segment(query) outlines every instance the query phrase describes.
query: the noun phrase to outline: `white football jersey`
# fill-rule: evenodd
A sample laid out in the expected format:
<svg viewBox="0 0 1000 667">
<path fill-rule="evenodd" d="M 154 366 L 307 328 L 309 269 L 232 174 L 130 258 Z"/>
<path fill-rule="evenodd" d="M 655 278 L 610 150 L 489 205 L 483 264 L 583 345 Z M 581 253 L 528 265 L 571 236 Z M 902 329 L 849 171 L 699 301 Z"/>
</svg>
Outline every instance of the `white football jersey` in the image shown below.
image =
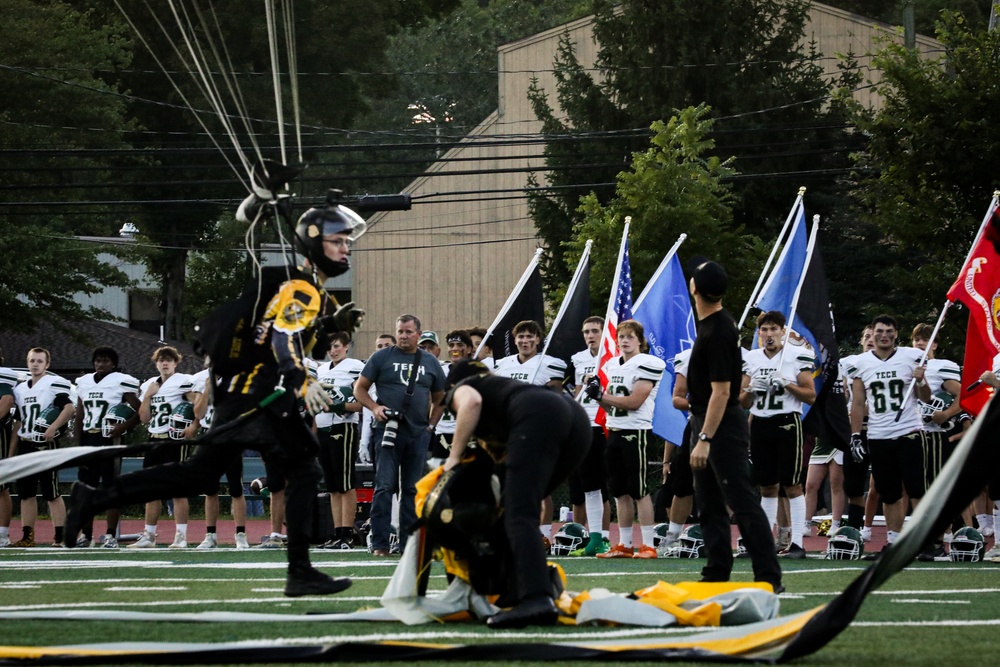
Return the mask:
<svg viewBox="0 0 1000 667">
<path fill-rule="evenodd" d="M 205 368 L 192 376 L 192 391 L 196 393 L 204 393 L 207 381 L 210 375 L 210 369 Z M 210 428 L 214 414 L 214 398 L 212 398 L 206 408 L 206 413 L 199 421 L 199 425 L 206 430 Z"/>
<path fill-rule="evenodd" d="M 743 355 L 743 373 L 752 380 L 756 377 L 764 377 L 769 382 L 775 375 L 794 381 L 802 371 L 812 371 L 814 367 L 814 358 L 801 347 L 793 346 L 782 356 L 782 349 L 770 358 L 762 348 L 752 349 Z M 803 402 L 783 389 L 756 396 L 749 413 L 758 417 L 770 417 L 783 414 L 802 413 Z"/>
<path fill-rule="evenodd" d="M 636 430 L 641 429 L 651 429 L 655 400 L 665 368 L 665 362 L 650 354 L 640 353 L 627 360 L 621 355 L 604 364 L 604 372 L 608 379 L 607 394 L 615 396 L 630 396 L 638 380 L 645 380 L 653 382 L 653 387 L 645 401 L 638 409 L 630 411 L 613 408 L 607 410 L 607 427 L 614 428 Z"/>
<path fill-rule="evenodd" d="M 19 381 L 17 373 L 10 368 L 0 367 L 0 397 L 7 396 L 13 396 L 15 387 Z M 8 418 L 9 414 L 0 414 L 0 425 Z"/>
<path fill-rule="evenodd" d="M 99 381 L 95 381 L 96 372 L 77 378 L 76 383 L 79 403 L 83 406 L 83 422 L 82 427 L 84 431 L 100 430 L 105 415 L 110 408 L 122 403 L 124 394 L 131 393 L 138 397 L 140 389 L 140 382 L 133 376 L 118 372 L 111 372 Z"/>
<path fill-rule="evenodd" d="M 929 389 L 932 397 L 937 393 L 943 391 L 945 382 L 952 380 L 961 383 L 961 368 L 954 362 L 942 359 L 928 359 L 925 374 L 925 378 L 929 384 Z M 938 432 L 942 433 L 947 430 L 931 420 L 924 423 L 924 430 L 928 432 Z M 958 401 L 958 396 L 953 398 Z"/>
<path fill-rule="evenodd" d="M 678 353 L 673 360 L 673 365 L 675 376 L 678 375 L 687 377 L 691 354 L 691 347 Z"/>
<path fill-rule="evenodd" d="M 16 385 L 14 389 L 14 397 L 21 423 L 18 433 L 19 437 L 30 440 L 34 429 L 34 423 L 42 411 L 52 406 L 57 396 L 65 394 L 75 406 L 76 394 L 70 382 L 62 377 L 53 375 L 45 375 L 35 383 L 30 380 Z"/>
<path fill-rule="evenodd" d="M 580 390 L 583 395 L 581 403 L 591 421 L 592 425 L 596 425 L 596 419 L 599 408 L 599 404 L 585 395 L 584 388 L 584 377 L 596 375 L 600 355 L 593 355 L 588 347 L 570 357 L 574 370 L 574 381 L 576 386 L 581 388 Z"/>
<path fill-rule="evenodd" d="M 560 359 L 546 355 L 537 354 L 522 364 L 519 359 L 518 355 L 514 354 L 503 358 L 496 362 L 496 368 L 494 374 L 532 384 L 542 386 L 553 380 L 564 381 L 568 365 Z"/>
<path fill-rule="evenodd" d="M 346 358 L 334 366 L 332 361 L 320 364 L 317 369 L 317 378 L 319 382 L 333 385 L 338 388 L 345 387 L 351 388 L 353 396 L 353 387 L 365 365 L 362 361 L 351 358 Z M 325 428 L 334 424 L 351 423 L 359 424 L 360 412 L 345 412 L 343 416 L 330 412 L 323 412 L 315 415 L 315 424 L 317 428 Z"/>
<path fill-rule="evenodd" d="M 159 390 L 150 400 L 150 420 L 148 426 L 148 430 L 150 434 L 160 435 L 169 433 L 170 417 L 179 404 L 188 400 L 185 396 L 190 393 L 195 391 L 193 376 L 181 373 L 175 373 L 163 382 Z M 146 381 L 141 388 L 142 394 L 141 398 L 144 399 L 149 390 L 159 379 L 157 376 Z"/>
<path fill-rule="evenodd" d="M 865 386 L 868 417 L 868 435 L 870 439 L 890 439 L 900 437 L 921 429 L 923 425 L 915 390 L 903 406 L 903 400 L 916 368 L 922 356 L 922 351 L 909 347 L 899 347 L 886 360 L 882 360 L 872 351 L 857 355 L 848 368 L 848 375 L 852 381 L 859 378 Z M 903 408 L 899 421 L 896 421 L 896 413 Z"/>
</svg>

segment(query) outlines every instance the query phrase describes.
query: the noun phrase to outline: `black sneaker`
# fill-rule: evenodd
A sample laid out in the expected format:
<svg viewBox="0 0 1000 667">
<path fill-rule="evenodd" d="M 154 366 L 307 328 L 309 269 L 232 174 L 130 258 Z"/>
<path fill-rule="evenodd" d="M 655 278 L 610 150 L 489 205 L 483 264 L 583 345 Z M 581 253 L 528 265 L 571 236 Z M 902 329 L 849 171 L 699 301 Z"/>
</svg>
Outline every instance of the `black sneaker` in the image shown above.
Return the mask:
<svg viewBox="0 0 1000 667">
<path fill-rule="evenodd" d="M 887 544 L 879 551 L 866 553 L 861 559 L 867 561 L 873 561 L 878 559 L 881 555 L 883 553 L 890 549 L 891 545 Z"/>
<path fill-rule="evenodd" d="M 313 595 L 326 595 L 338 593 L 350 587 L 352 582 L 348 577 L 334 578 L 311 567 L 306 568 L 308 569 L 289 571 L 284 592 L 286 597 L 297 597 Z"/>
<path fill-rule="evenodd" d="M 789 544 L 789 546 L 777 553 L 777 558 L 790 559 L 803 559 L 807 558 L 806 551 L 800 546 L 794 542 Z"/>
<path fill-rule="evenodd" d="M 923 562 L 942 562 L 950 560 L 945 551 L 943 544 L 935 544 L 930 547 L 925 549 L 917 556 L 917 560 Z"/>
</svg>

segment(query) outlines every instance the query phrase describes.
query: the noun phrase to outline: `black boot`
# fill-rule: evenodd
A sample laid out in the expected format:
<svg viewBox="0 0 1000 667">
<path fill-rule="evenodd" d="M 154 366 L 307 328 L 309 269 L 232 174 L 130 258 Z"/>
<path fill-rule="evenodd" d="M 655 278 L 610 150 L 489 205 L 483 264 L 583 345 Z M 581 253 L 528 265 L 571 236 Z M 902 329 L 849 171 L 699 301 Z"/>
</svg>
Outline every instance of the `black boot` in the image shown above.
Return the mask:
<svg viewBox="0 0 1000 667">
<path fill-rule="evenodd" d="M 522 628 L 530 625 L 541 626 L 548 626 L 556 624 L 559 613 L 551 597 L 544 595 L 534 595 L 521 601 L 512 608 L 498 613 L 487 619 L 487 626 L 494 629 Z"/>
<path fill-rule="evenodd" d="M 312 595 L 325 595 L 338 593 L 350 587 L 352 583 L 350 579 L 345 577 L 333 578 L 307 564 L 305 565 L 289 565 L 284 595 L 290 597 L 298 597 Z"/>
</svg>

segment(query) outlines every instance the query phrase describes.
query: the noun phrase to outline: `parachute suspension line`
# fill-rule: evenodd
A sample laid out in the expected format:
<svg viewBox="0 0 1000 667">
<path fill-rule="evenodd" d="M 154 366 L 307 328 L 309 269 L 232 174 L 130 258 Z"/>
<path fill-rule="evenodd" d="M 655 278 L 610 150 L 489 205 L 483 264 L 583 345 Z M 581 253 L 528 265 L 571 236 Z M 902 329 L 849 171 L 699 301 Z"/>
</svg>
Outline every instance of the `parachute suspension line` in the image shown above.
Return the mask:
<svg viewBox="0 0 1000 667">
<path fill-rule="evenodd" d="M 135 34 L 165 75 L 183 102 L 191 112 L 193 116 L 235 174 L 238 179 L 248 192 L 252 192 L 249 182 L 250 166 L 239 146 L 236 146 L 244 171 L 239 170 L 220 145 L 215 136 L 205 123 L 169 72 L 136 25 L 122 6 L 118 0 L 114 0 L 116 6 Z M 169 35 L 157 16 L 153 14 L 154 19 L 162 32 L 169 39 Z M 248 178 L 243 178 L 245 173 Z"/>
<path fill-rule="evenodd" d="M 212 108 L 237 151 L 249 175 L 250 173 L 249 162 L 236 136 L 231 119 L 225 108 L 221 95 L 208 67 L 204 52 L 198 39 L 194 24 L 184 5 L 173 0 L 168 0 L 168 5 L 177 25 L 191 61 L 186 61 L 184 55 L 175 43 L 171 42 L 179 58 L 197 74 L 192 73 L 192 78 Z M 180 4 L 180 13 L 177 9 Z"/>
<path fill-rule="evenodd" d="M 279 135 L 279 140 L 282 164 L 287 164 L 287 156 L 285 136 L 282 98 L 281 94 L 280 67 L 278 56 L 274 0 L 265 0 L 266 18 L 272 74 L 272 83 L 274 91 L 276 118 Z"/>
<path fill-rule="evenodd" d="M 197 3 L 193 5 L 202 25 L 219 70 L 228 90 L 231 99 L 237 111 L 237 116 L 242 122 L 258 162 L 263 162 L 263 157 L 256 135 L 250 123 L 248 107 L 235 74 L 235 69 L 232 63 L 214 5 L 210 1 L 209 6 L 214 32 L 218 36 L 217 40 L 212 38 L 213 31 L 206 20 L 204 14 Z"/>
<path fill-rule="evenodd" d="M 294 118 L 294 126 L 296 137 L 297 161 L 303 163 L 299 90 L 297 74 L 297 54 L 295 32 L 294 7 L 293 0 L 283 0 L 285 23 L 285 34 L 292 106 Z"/>
<path fill-rule="evenodd" d="M 262 283 L 263 277 L 262 264 L 254 252 L 254 238 L 256 228 L 259 222 L 265 219 L 263 207 L 259 207 L 253 220 L 249 225 L 245 237 L 245 247 L 252 263 L 257 279 L 257 294 L 255 300 L 254 308 L 252 312 L 257 313 L 262 296 Z"/>
</svg>

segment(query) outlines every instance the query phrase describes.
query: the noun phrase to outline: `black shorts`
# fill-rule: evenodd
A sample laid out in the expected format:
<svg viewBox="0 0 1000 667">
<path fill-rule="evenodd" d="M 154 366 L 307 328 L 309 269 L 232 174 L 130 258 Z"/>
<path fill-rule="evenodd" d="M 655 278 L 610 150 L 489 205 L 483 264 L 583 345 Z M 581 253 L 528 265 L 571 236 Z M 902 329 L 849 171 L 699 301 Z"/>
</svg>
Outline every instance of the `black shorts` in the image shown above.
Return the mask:
<svg viewBox="0 0 1000 667">
<path fill-rule="evenodd" d="M 230 497 L 234 499 L 243 497 L 244 493 L 243 478 L 242 479 L 243 467 L 243 457 L 241 456 L 234 459 L 227 468 L 225 472 L 226 482 L 228 486 Z M 205 490 L 205 496 L 218 496 L 221 490 L 221 477 L 215 483 Z"/>
<path fill-rule="evenodd" d="M 188 459 L 194 447 L 188 444 L 182 444 L 166 439 L 154 439 L 153 442 L 157 442 L 146 454 L 143 461 L 142 468 L 148 468 L 158 465 L 170 463 L 178 463 Z"/>
<path fill-rule="evenodd" d="M 653 440 L 652 431 L 647 429 L 641 430 L 609 430 L 605 460 L 607 465 L 608 484 L 609 491 L 613 497 L 631 496 L 635 501 L 650 494 L 649 484 L 647 480 L 650 448 Z"/>
<path fill-rule="evenodd" d="M 585 501 L 585 492 L 602 490 L 602 496 L 606 496 L 607 490 L 606 486 L 607 472 L 605 465 L 605 458 L 607 443 L 607 438 L 602 427 L 596 426 L 591 429 L 592 435 L 590 448 L 587 454 L 576 469 L 570 475 L 568 481 L 570 501 L 574 505 L 582 505 Z"/>
<path fill-rule="evenodd" d="M 3 460 L 9 457 L 9 448 L 11 433 L 11 421 L 7 418 L 0 420 L 0 460 Z M 0 484 L 0 494 L 9 488 L 7 484 Z"/>
<path fill-rule="evenodd" d="M 446 434 L 442 433 L 435 433 L 432 436 L 428 450 L 428 458 L 443 459 L 448 457 L 450 451 L 453 437 L 453 433 Z"/>
<path fill-rule="evenodd" d="M 278 493 L 283 491 L 286 487 L 286 477 L 283 465 L 275 460 L 265 457 L 264 459 L 265 475 L 267 482 L 267 487 L 270 493 Z"/>
<path fill-rule="evenodd" d="M 110 488 L 120 475 L 121 467 L 121 457 L 110 458 L 83 464 L 79 467 L 78 476 L 80 481 L 90 486 L 104 488 Z M 83 432 L 80 441 L 81 446 L 110 446 L 114 444 L 111 438 L 106 438 L 100 433 Z"/>
<path fill-rule="evenodd" d="M 924 436 L 925 458 L 925 485 L 928 489 L 939 474 L 953 449 L 947 446 L 947 442 L 948 434 L 944 432 L 933 432 L 925 431 Z"/>
<path fill-rule="evenodd" d="M 787 413 L 770 417 L 760 417 L 754 416 L 750 422 L 751 452 L 754 473 L 757 481 L 761 486 L 771 486 L 779 484 L 785 488 L 803 484 L 803 471 L 805 463 L 803 434 L 800 413 Z"/>
<path fill-rule="evenodd" d="M 33 500 L 40 492 L 44 500 L 50 501 L 60 497 L 58 481 L 58 473 L 55 469 L 19 478 L 15 484 L 18 495 L 23 503 L 28 498 Z M 19 439 L 17 447 L 17 455 L 20 455 L 57 448 L 58 443 L 39 443 Z"/>
<path fill-rule="evenodd" d="M 690 464 L 691 438 L 690 427 L 688 423 L 685 427 L 681 445 L 674 449 L 670 463 L 669 481 L 674 497 L 688 497 L 694 494 L 693 474 Z M 668 442 L 665 446 L 671 446 Z"/>
<path fill-rule="evenodd" d="M 926 479 L 925 462 L 924 431 L 917 431 L 907 435 L 891 439 L 869 439 L 869 455 L 871 459 L 872 473 L 883 504 L 891 504 L 901 499 L 904 487 L 910 498 L 919 499 L 924 496 Z"/>
<path fill-rule="evenodd" d="M 354 488 L 353 481 L 360 437 L 359 425 L 355 423 L 342 423 L 318 430 L 319 450 L 319 461 L 324 473 L 327 491 L 333 493 L 346 493 Z"/>
</svg>

